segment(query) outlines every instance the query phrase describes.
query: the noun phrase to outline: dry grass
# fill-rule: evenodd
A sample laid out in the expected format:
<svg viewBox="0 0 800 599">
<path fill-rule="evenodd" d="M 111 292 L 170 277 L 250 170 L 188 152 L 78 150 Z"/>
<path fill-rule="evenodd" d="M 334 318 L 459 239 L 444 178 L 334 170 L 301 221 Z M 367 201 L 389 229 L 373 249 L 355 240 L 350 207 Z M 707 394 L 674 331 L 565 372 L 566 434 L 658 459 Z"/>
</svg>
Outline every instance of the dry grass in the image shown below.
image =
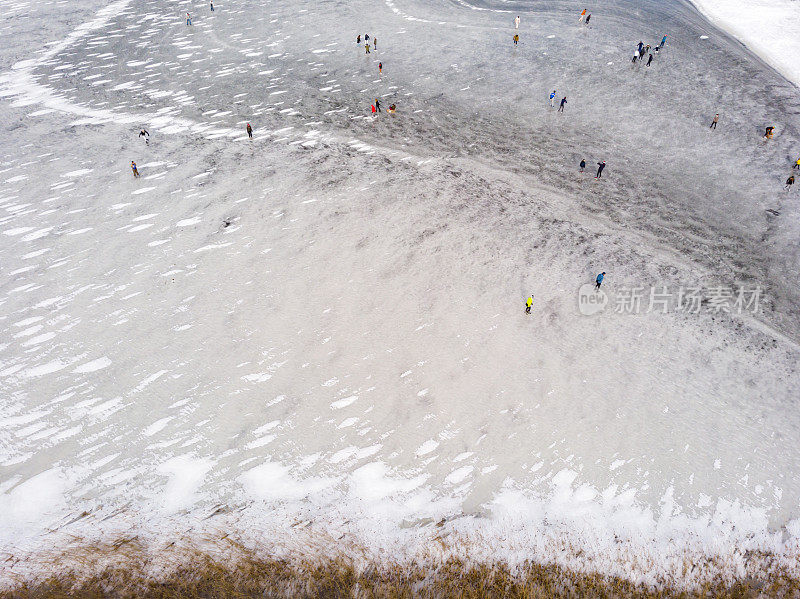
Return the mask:
<svg viewBox="0 0 800 599">
<path fill-rule="evenodd" d="M 800 598 L 800 581 L 779 573 L 761 581 L 740 581 L 733 584 L 715 583 L 690 592 L 682 592 L 671 588 L 651 589 L 620 579 L 594 574 L 583 574 L 566 570 L 558 566 L 532 563 L 512 572 L 506 565 L 470 565 L 455 559 L 438 565 L 382 565 L 356 569 L 352 562 L 342 559 L 323 562 L 290 562 L 259 557 L 245 550 L 237 551 L 235 557 L 224 560 L 201 554 L 194 555 L 160 576 L 152 574 L 153 559 L 134 549 L 126 553 L 125 559 L 91 574 L 74 571 L 64 572 L 36 582 L 19 582 L 15 588 L 0 592 L 0 599 L 123 598 L 171 599 L 176 598 L 214 598 L 239 599 L 261 597 L 383 598 L 387 599 L 457 597 L 464 599 L 498 597 L 513 599 L 591 598 L 711 598 L 730 599 L 772 597 Z M 87 551 L 84 557 L 98 551 Z"/>
</svg>

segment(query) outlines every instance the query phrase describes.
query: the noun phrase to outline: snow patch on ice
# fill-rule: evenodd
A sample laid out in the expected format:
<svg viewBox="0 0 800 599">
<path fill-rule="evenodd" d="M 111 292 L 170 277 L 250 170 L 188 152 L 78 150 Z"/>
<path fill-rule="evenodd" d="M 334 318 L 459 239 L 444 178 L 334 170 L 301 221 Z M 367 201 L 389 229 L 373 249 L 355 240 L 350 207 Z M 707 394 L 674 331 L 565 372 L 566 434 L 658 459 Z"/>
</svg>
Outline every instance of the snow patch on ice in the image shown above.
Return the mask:
<svg viewBox="0 0 800 599">
<path fill-rule="evenodd" d="M 75 373 L 89 373 L 97 371 L 105 368 L 111 365 L 112 361 L 108 358 L 104 356 L 75 368 L 72 372 Z"/>
<path fill-rule="evenodd" d="M 191 506 L 196 500 L 197 492 L 214 463 L 209 459 L 201 459 L 186 455 L 172 458 L 160 464 L 157 469 L 158 473 L 168 477 L 169 481 L 163 489 L 160 498 L 162 508 L 169 512 L 175 512 Z"/>
<path fill-rule="evenodd" d="M 335 401 L 330 404 L 330 409 L 340 409 L 348 406 L 355 402 L 359 397 L 356 395 L 352 395 L 339 400 Z"/>
<path fill-rule="evenodd" d="M 749 0 L 745 2 L 738 0 L 691 0 L 701 13 L 716 25 L 730 33 L 796 85 L 800 85 L 800 22 L 797 0 Z"/>
</svg>

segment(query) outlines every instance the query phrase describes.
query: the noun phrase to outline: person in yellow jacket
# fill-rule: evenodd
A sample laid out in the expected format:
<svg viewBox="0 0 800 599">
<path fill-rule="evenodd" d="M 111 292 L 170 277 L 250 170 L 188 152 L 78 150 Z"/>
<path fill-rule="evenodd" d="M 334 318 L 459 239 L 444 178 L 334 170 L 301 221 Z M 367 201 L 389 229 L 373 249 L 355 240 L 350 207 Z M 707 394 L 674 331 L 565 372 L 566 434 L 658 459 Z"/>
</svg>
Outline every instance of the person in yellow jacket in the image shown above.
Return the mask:
<svg viewBox="0 0 800 599">
<path fill-rule="evenodd" d="M 794 166 L 793 165 L 793 169 L 800 169 L 800 158 L 798 158 Z"/>
<path fill-rule="evenodd" d="M 526 301 L 526 308 L 525 310 L 526 314 L 530 314 L 533 301 L 533 295 L 531 295 Z"/>
</svg>

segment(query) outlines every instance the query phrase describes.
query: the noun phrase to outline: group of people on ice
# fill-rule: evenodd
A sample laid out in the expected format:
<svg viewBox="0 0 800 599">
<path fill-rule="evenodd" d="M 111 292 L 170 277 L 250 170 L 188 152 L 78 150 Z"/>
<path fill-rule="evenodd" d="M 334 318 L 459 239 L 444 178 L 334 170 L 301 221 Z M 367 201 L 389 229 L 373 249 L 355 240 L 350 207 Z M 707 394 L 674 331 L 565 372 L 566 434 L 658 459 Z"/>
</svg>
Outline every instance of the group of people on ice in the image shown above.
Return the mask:
<svg viewBox="0 0 800 599">
<path fill-rule="evenodd" d="M 381 112 L 381 106 L 380 102 L 377 97 L 374 102 L 371 106 L 371 110 L 372 114 L 376 114 Z M 385 110 L 389 114 L 394 114 L 396 110 L 396 104 L 392 104 Z"/>
<path fill-rule="evenodd" d="M 599 291 L 600 288 L 606 274 L 604 270 L 596 276 L 595 281 L 595 291 Z M 534 295 L 532 294 L 525 300 L 525 310 L 526 314 L 531 314 L 532 304 L 533 306 Z"/>
<path fill-rule="evenodd" d="M 650 44 L 645 45 L 641 40 L 638 44 L 636 52 L 635 51 L 631 62 L 635 64 L 638 61 L 643 61 L 645 54 L 649 56 L 645 65 L 649 67 L 654 58 L 654 54 L 657 54 L 666 43 L 667 36 L 664 35 L 660 43 L 653 48 L 651 53 L 651 48 Z"/>
<path fill-rule="evenodd" d="M 192 26 L 192 20 L 191 16 L 189 12 L 186 12 L 186 25 L 188 26 Z M 214 1 L 210 2 L 210 12 L 214 12 L 215 11 L 213 2 Z"/>
<path fill-rule="evenodd" d="M 588 25 L 591 18 L 591 14 L 587 14 L 587 9 L 584 8 L 579 17 L 579 22 Z M 518 14 L 514 19 L 515 30 L 519 30 L 520 21 L 520 17 Z M 518 33 L 514 33 L 513 40 L 514 45 L 518 45 L 520 38 Z"/>
<path fill-rule="evenodd" d="M 775 131 L 775 126 L 769 126 L 765 128 L 764 140 L 769 140 L 773 138 Z M 794 184 L 795 180 L 794 172 L 786 179 L 784 188 L 786 191 L 790 190 Z M 792 166 L 792 171 L 800 169 L 800 158 L 798 158 Z"/>
<path fill-rule="evenodd" d="M 374 115 L 381 112 L 381 105 L 380 101 L 377 97 L 370 107 L 371 113 Z M 364 34 L 363 39 L 365 43 L 365 53 L 367 54 L 371 53 L 370 44 L 370 38 L 369 34 Z M 385 109 L 385 112 L 389 114 L 394 114 L 396 110 L 396 104 L 392 104 Z M 372 49 L 377 50 L 377 36 L 372 36 Z M 383 67 L 382 61 L 379 61 L 377 67 L 378 67 L 379 75 L 382 75 Z M 357 45 L 361 45 L 362 38 L 361 34 L 358 34 L 356 40 Z"/>
<path fill-rule="evenodd" d="M 364 34 L 365 50 L 365 54 L 369 54 L 371 51 L 370 43 L 370 38 L 369 34 Z M 377 50 L 377 37 L 372 37 L 372 48 Z M 361 36 L 359 33 L 357 36 L 357 45 L 360 45 L 361 41 Z"/>
<path fill-rule="evenodd" d="M 555 106 L 556 90 L 553 90 L 549 96 L 550 104 L 551 108 Z M 559 107 L 558 112 L 564 112 L 564 107 L 567 102 L 567 97 L 565 96 L 561 99 Z"/>
<path fill-rule="evenodd" d="M 595 176 L 596 179 L 602 178 L 602 173 L 606 165 L 605 161 L 601 161 L 597 163 L 598 167 L 597 172 Z M 586 164 L 585 159 L 582 159 L 579 164 L 579 172 L 585 172 Z"/>
</svg>

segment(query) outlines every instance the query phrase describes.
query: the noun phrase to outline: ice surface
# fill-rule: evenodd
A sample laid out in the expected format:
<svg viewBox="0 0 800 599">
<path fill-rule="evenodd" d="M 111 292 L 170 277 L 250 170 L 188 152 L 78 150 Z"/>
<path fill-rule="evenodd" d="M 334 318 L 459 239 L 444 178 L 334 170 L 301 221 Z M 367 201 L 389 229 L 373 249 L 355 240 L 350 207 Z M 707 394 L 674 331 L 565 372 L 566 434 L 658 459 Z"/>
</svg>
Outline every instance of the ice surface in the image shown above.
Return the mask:
<svg viewBox="0 0 800 599">
<path fill-rule="evenodd" d="M 192 28 L 181 20 L 184 6 L 162 0 L 112 2 L 12 4 L 0 18 L 0 64 L 0 378 L 0 549 L 17 557 L 123 531 L 157 543 L 189 529 L 207 539 L 223 530 L 278 551 L 366 547 L 364 554 L 429 558 L 445 532 L 478 558 L 542 559 L 649 580 L 682 575 L 684 561 L 705 554 L 729 575 L 743 572 L 752 550 L 768 550 L 796 566 L 800 488 L 798 202 L 781 187 L 800 146 L 797 88 L 681 1 L 616 1 L 594 11 L 590 27 L 581 26 L 573 3 L 404 0 L 347 3 L 241 1 L 208 13 L 205 3 L 185 3 L 195 16 Z M 579 314 L 578 288 L 604 269 L 609 293 L 624 287 L 761 285 L 765 295 L 758 313 Z M 666 32 L 669 42 L 650 67 L 629 62 L 638 40 L 653 44 Z M 602 181 L 576 171 L 580 159 L 608 164 Z M 378 50 L 367 56 L 354 37 L 367 32 L 379 38 Z M 564 115 L 548 107 L 552 88 L 569 98 Z M 370 104 L 377 97 L 398 112 L 371 117 Z M 520 46 L 511 46 L 514 13 L 522 15 Z M 775 140 L 761 140 L 765 124 L 777 125 Z M 24 568 L 24 561 L 3 562 L 4 573 Z M 530 293 L 536 297 L 532 316 L 521 309 Z M 137 135 L 142 126 L 153 134 L 148 146 Z M 130 160 L 138 163 L 142 178 L 131 177 Z M 719 129 L 707 128 L 718 111 Z"/>
</svg>

